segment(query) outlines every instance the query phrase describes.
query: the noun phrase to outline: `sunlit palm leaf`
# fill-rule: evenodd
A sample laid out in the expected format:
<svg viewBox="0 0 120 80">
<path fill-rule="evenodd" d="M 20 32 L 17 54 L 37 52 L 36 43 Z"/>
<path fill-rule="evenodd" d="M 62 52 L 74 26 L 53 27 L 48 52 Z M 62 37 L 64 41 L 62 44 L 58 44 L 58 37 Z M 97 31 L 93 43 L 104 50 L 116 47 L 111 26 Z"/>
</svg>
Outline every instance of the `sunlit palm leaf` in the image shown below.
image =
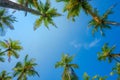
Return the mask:
<svg viewBox="0 0 120 80">
<path fill-rule="evenodd" d="M 84 73 L 83 78 L 83 80 L 89 80 L 90 78 L 90 76 L 86 73 Z"/>
</svg>

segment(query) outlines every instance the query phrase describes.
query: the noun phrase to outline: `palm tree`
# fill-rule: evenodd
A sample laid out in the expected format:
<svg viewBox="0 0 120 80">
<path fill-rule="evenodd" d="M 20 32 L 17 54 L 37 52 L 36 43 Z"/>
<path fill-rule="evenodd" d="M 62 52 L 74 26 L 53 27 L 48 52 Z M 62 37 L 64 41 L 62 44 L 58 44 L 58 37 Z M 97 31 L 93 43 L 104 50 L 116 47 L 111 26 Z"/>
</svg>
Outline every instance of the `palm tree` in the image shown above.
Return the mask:
<svg viewBox="0 0 120 80">
<path fill-rule="evenodd" d="M 11 56 L 14 56 L 15 58 L 19 58 L 19 56 L 18 52 L 22 50 L 23 49 L 22 46 L 21 46 L 19 41 L 15 40 L 13 40 L 9 39 L 9 40 L 0 41 L 0 46 L 4 49 L 6 49 L 0 53 L 0 54 L 5 53 L 7 53 L 9 63 L 11 59 Z"/>
<path fill-rule="evenodd" d="M 2 9 L 1 7 L 0 12 L 0 27 L 1 35 L 5 32 L 5 28 L 10 28 L 12 31 L 14 28 L 12 24 L 13 23 L 17 20 L 14 19 L 16 18 L 11 15 L 8 15 L 7 10 L 6 9 Z"/>
<path fill-rule="evenodd" d="M 12 77 L 10 76 L 8 75 L 10 74 L 5 71 L 2 71 L 0 74 L 0 80 L 12 80 Z"/>
<path fill-rule="evenodd" d="M 34 59 L 32 59 L 28 60 L 28 55 L 26 55 L 24 59 L 24 62 L 22 63 L 20 62 L 19 61 L 13 69 L 14 71 L 14 75 L 12 76 L 16 77 L 14 76 L 18 76 L 17 80 L 27 80 L 27 76 L 31 76 L 38 75 L 39 76 L 38 72 L 36 71 L 34 67 L 37 65 L 34 61 Z"/>
<path fill-rule="evenodd" d="M 53 21 L 53 18 L 56 17 L 61 16 L 61 14 L 57 13 L 57 9 L 53 8 L 51 8 L 50 1 L 48 0 L 46 0 L 46 2 L 44 5 L 40 0 L 40 4 L 39 2 L 37 9 L 38 10 L 41 12 L 41 16 L 35 21 L 34 30 L 35 30 L 40 27 L 40 26 L 42 23 L 43 22 L 46 27 L 49 28 L 48 25 L 49 24 L 53 25 L 53 26 L 57 27 Z"/>
<path fill-rule="evenodd" d="M 92 9 L 92 7 L 87 0 L 55 0 L 58 2 L 63 2 L 61 1 L 65 2 L 65 6 L 63 10 L 64 12 L 68 12 L 67 18 L 70 19 L 68 18 L 72 18 L 73 22 L 75 19 L 74 19 L 77 15 L 78 17 L 80 12 L 83 8 L 83 10 L 86 14 L 90 14 L 93 18 L 94 20 L 98 21 L 98 18 L 96 14 L 95 15 Z"/>
<path fill-rule="evenodd" d="M 113 13 L 112 10 L 117 4 L 112 5 L 102 16 L 99 16 L 98 12 L 95 8 L 94 12 L 97 16 L 98 17 L 98 21 L 97 21 L 94 19 L 92 19 L 89 23 L 89 27 L 93 27 L 93 28 L 92 32 L 94 36 L 94 33 L 98 31 L 99 29 L 101 33 L 103 36 L 105 35 L 103 31 L 103 29 L 111 29 L 111 25 L 118 26 L 120 26 L 120 23 L 118 23 L 114 21 L 112 21 L 108 19 L 109 15 Z"/>
<path fill-rule="evenodd" d="M 113 59 L 117 61 L 118 62 L 120 62 L 117 58 L 120 57 L 120 53 L 114 54 L 116 53 L 113 53 L 114 48 L 115 50 L 115 46 L 113 46 L 110 48 L 107 43 L 105 44 L 104 45 L 101 50 L 102 50 L 102 52 L 98 52 L 98 60 L 101 60 L 99 61 L 108 59 L 109 62 L 113 61 L 111 60 Z"/>
<path fill-rule="evenodd" d="M 73 64 L 71 63 L 73 59 L 73 56 L 70 56 L 66 54 L 63 54 L 62 57 L 61 61 L 60 61 L 55 64 L 55 68 L 61 67 L 65 68 L 64 69 L 62 76 L 62 80 L 78 80 L 78 78 L 76 74 L 75 73 L 73 68 L 78 68 L 78 65 L 77 64 Z"/>
<path fill-rule="evenodd" d="M 19 4 L 16 3 L 9 0 L 0 0 L 0 6 L 2 7 L 14 9 L 18 10 L 25 11 L 38 15 L 40 15 L 42 14 L 38 11 L 34 9 L 28 8 Z"/>
<path fill-rule="evenodd" d="M 112 70 L 111 75 L 116 74 L 118 74 L 118 76 L 117 80 L 120 80 L 120 63 L 116 63 L 116 65 Z"/>
</svg>

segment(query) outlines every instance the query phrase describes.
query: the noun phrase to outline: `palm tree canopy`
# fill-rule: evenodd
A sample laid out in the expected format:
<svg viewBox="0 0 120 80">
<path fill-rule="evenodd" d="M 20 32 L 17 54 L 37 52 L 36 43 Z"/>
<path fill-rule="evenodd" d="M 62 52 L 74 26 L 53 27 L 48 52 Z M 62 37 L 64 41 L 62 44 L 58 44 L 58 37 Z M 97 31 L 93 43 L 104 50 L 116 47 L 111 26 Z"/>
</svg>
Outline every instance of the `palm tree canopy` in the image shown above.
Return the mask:
<svg viewBox="0 0 120 80">
<path fill-rule="evenodd" d="M 98 20 L 97 21 L 94 19 L 93 18 L 90 22 L 89 20 L 89 27 L 94 27 L 92 29 L 92 33 L 94 36 L 95 32 L 96 32 L 100 31 L 101 35 L 104 36 L 105 36 L 104 29 L 111 29 L 111 25 L 113 25 L 120 26 L 120 23 L 115 22 L 108 19 L 109 15 L 114 13 L 113 12 L 113 10 L 112 12 L 113 8 L 117 5 L 116 4 L 112 5 L 101 17 L 98 13 L 98 10 L 96 9 L 94 9 L 94 14 L 97 16 Z"/>
<path fill-rule="evenodd" d="M 114 73 L 118 74 L 119 76 L 120 74 L 120 63 L 116 63 L 116 66 L 112 69 Z"/>
<path fill-rule="evenodd" d="M 53 18 L 56 17 L 61 16 L 62 15 L 58 13 L 57 10 L 58 9 L 52 8 L 51 9 L 50 1 L 48 0 L 46 0 L 46 2 L 44 5 L 40 0 L 40 3 L 38 5 L 37 10 L 40 11 L 41 14 L 39 18 L 35 21 L 34 30 L 35 30 L 41 26 L 42 22 L 44 23 L 45 27 L 49 28 L 48 25 L 50 24 L 56 27 L 57 27 L 55 23 L 53 22 Z"/>
<path fill-rule="evenodd" d="M 112 60 L 112 56 L 110 56 L 114 50 L 115 48 L 115 46 L 109 47 L 107 43 L 105 44 L 104 44 L 101 50 L 102 50 L 102 52 L 98 52 L 98 60 L 101 60 L 99 61 L 103 60 L 105 61 L 108 57 L 108 61 L 111 62 Z"/>
<path fill-rule="evenodd" d="M 93 10 L 92 9 L 91 5 L 86 1 L 88 0 L 82 1 L 84 0 L 55 0 L 58 2 L 64 2 L 65 4 L 63 11 L 64 12 L 68 12 L 67 18 L 70 19 L 68 18 L 72 18 L 73 22 L 74 21 L 76 20 L 74 19 L 77 15 L 78 17 L 81 10 L 82 8 L 86 14 L 89 14 L 89 11 Z"/>
<path fill-rule="evenodd" d="M 5 30 L 6 28 L 10 28 L 12 31 L 14 28 L 15 27 L 11 24 L 13 23 L 17 20 L 16 19 L 14 16 L 10 15 L 8 15 L 8 13 L 6 9 L 4 9 L 0 8 L 0 28 L 1 36 L 3 34 L 4 36 Z"/>
<path fill-rule="evenodd" d="M 67 67 L 65 66 L 69 65 L 74 68 L 78 68 L 79 67 L 75 64 L 70 64 L 73 60 L 74 56 L 70 56 L 67 54 L 63 54 L 61 60 L 62 61 L 57 62 L 55 66 L 55 68 L 62 67 Z"/>
<path fill-rule="evenodd" d="M 90 76 L 85 72 L 83 75 L 83 80 L 105 80 L 107 79 L 107 76 L 104 76 L 102 77 L 98 75 L 93 76 L 92 79 L 90 79 Z"/>
<path fill-rule="evenodd" d="M 23 48 L 20 44 L 20 42 L 16 40 L 12 40 L 10 39 L 8 40 L 0 41 L 0 47 L 6 51 L 0 52 L 2 53 L 6 53 L 7 51 L 7 55 L 9 58 L 8 60 L 10 61 L 10 57 L 13 56 L 16 58 L 19 58 L 19 56 L 18 52 L 22 50 Z"/>
<path fill-rule="evenodd" d="M 117 74 L 118 76 L 117 80 L 120 80 L 120 63 L 116 63 L 115 67 L 113 67 L 112 72 L 111 71 L 110 75 Z"/>
<path fill-rule="evenodd" d="M 17 2 L 23 6 L 27 7 L 28 8 L 33 8 L 34 10 L 35 6 L 37 9 L 38 5 L 38 0 L 17 0 Z M 27 11 L 25 14 L 26 17 L 27 13 Z"/>
<path fill-rule="evenodd" d="M 12 80 L 12 77 L 10 76 L 8 75 L 10 74 L 5 71 L 2 71 L 0 74 L 0 80 Z"/>
<path fill-rule="evenodd" d="M 13 67 L 14 72 L 13 76 L 16 77 L 14 76 L 18 76 L 18 80 L 23 79 L 27 80 L 25 79 L 27 79 L 27 76 L 31 76 L 38 75 L 39 76 L 38 72 L 33 68 L 37 65 L 34 61 L 36 60 L 32 58 L 33 59 L 28 59 L 28 55 L 26 55 L 24 59 L 24 62 L 23 63 L 19 62 L 18 62 L 14 68 Z"/>
<path fill-rule="evenodd" d="M 62 80 L 78 80 L 78 78 L 73 69 L 74 68 L 78 68 L 78 65 L 77 64 L 73 64 L 71 63 L 74 57 L 72 56 L 66 55 L 68 54 L 63 54 L 62 57 L 61 61 L 60 61 L 55 64 L 55 68 L 61 67 L 65 68 L 64 69 L 62 76 Z"/>
<path fill-rule="evenodd" d="M 26 7 L 31 8 L 38 7 L 38 0 L 17 0 L 17 2 Z"/>
</svg>

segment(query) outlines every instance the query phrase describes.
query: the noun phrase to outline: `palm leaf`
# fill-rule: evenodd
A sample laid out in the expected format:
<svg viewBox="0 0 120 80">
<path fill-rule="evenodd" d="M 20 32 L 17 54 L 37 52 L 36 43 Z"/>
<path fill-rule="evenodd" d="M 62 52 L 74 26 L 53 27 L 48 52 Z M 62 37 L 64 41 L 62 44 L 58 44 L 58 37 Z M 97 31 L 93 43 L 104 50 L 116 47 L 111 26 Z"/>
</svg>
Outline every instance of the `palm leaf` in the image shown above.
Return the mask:
<svg viewBox="0 0 120 80">
<path fill-rule="evenodd" d="M 5 62 L 5 59 L 2 57 L 0 57 L 0 62 Z"/>
<path fill-rule="evenodd" d="M 116 8 L 117 3 L 115 4 L 114 4 L 103 14 L 102 19 L 107 19 L 109 15 L 113 13 L 112 10 L 115 6 Z"/>
<path fill-rule="evenodd" d="M 83 78 L 83 80 L 89 80 L 90 78 L 88 74 L 86 73 L 84 73 Z"/>
</svg>

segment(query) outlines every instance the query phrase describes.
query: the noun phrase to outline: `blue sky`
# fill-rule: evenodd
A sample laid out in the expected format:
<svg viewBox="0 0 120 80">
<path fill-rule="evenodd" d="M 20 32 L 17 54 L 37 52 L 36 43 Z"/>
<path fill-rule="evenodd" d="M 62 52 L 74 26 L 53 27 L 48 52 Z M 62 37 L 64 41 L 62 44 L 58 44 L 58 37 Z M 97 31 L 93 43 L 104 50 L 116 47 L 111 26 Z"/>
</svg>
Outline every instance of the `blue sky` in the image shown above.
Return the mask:
<svg viewBox="0 0 120 80">
<path fill-rule="evenodd" d="M 101 51 L 101 48 L 104 43 L 108 42 L 110 46 L 114 45 L 115 43 L 116 47 L 115 53 L 116 52 L 120 52 L 120 48 L 119 50 L 120 44 L 120 37 L 117 36 L 120 34 L 120 28 L 118 27 L 112 26 L 112 30 L 105 30 L 106 35 L 107 36 L 103 37 L 98 33 L 93 37 L 91 33 L 91 29 L 87 27 L 89 20 L 91 20 L 91 17 L 86 15 L 83 11 L 81 11 L 80 16 L 76 17 L 76 21 L 74 23 L 70 20 L 66 19 L 66 17 L 67 13 L 62 13 L 62 9 L 64 5 L 63 3 L 56 3 L 55 0 L 50 0 L 52 3 L 52 7 L 58 8 L 58 12 L 59 12 L 63 14 L 63 16 L 56 18 L 54 18 L 54 21 L 58 27 L 58 28 L 52 27 L 54 26 L 49 25 L 50 29 L 49 30 L 43 25 L 38 29 L 35 32 L 33 29 L 34 22 L 37 18 L 37 16 L 32 15 L 28 13 L 28 14 L 25 18 L 24 13 L 24 12 L 19 11 L 14 14 L 17 18 L 18 22 L 14 23 L 15 29 L 16 30 L 7 30 L 7 32 L 5 36 L 1 37 L 2 40 L 10 38 L 14 40 L 19 40 L 24 48 L 25 49 L 18 54 L 20 54 L 20 58 L 16 60 L 13 57 L 11 63 L 7 63 L 7 59 L 5 63 L 0 63 L 4 66 L 1 66 L 0 71 L 5 69 L 6 70 L 10 72 L 13 71 L 10 69 L 14 67 L 16 62 L 21 61 L 23 60 L 25 55 L 28 54 L 30 58 L 35 58 L 37 63 L 38 63 L 38 66 L 36 66 L 36 70 L 40 73 L 40 77 L 39 79 L 36 75 L 35 77 L 31 77 L 27 80 L 61 80 L 61 77 L 63 69 L 61 68 L 55 69 L 54 66 L 56 62 L 60 60 L 62 52 L 63 53 L 67 53 L 71 55 L 76 55 L 73 62 L 74 63 L 78 64 L 80 68 L 75 70 L 80 79 L 81 80 L 82 80 L 83 73 L 86 72 L 91 76 L 98 74 L 102 76 L 107 75 L 111 72 L 112 68 L 115 64 L 114 63 L 116 62 L 111 63 L 105 62 L 99 62 L 97 59 L 97 52 Z M 109 1 L 111 0 L 93 0 L 90 2 L 92 6 L 97 8 L 100 12 L 100 14 L 104 13 L 111 5 L 117 2 L 119 2 L 119 0 Z M 113 20 L 120 22 L 120 18 L 119 14 L 120 14 L 119 10 L 120 10 L 119 4 L 118 6 L 114 8 L 114 14 L 110 16 L 110 19 Z M 107 79 L 109 80 L 115 80 L 117 76 L 110 76 L 111 77 Z"/>
</svg>

